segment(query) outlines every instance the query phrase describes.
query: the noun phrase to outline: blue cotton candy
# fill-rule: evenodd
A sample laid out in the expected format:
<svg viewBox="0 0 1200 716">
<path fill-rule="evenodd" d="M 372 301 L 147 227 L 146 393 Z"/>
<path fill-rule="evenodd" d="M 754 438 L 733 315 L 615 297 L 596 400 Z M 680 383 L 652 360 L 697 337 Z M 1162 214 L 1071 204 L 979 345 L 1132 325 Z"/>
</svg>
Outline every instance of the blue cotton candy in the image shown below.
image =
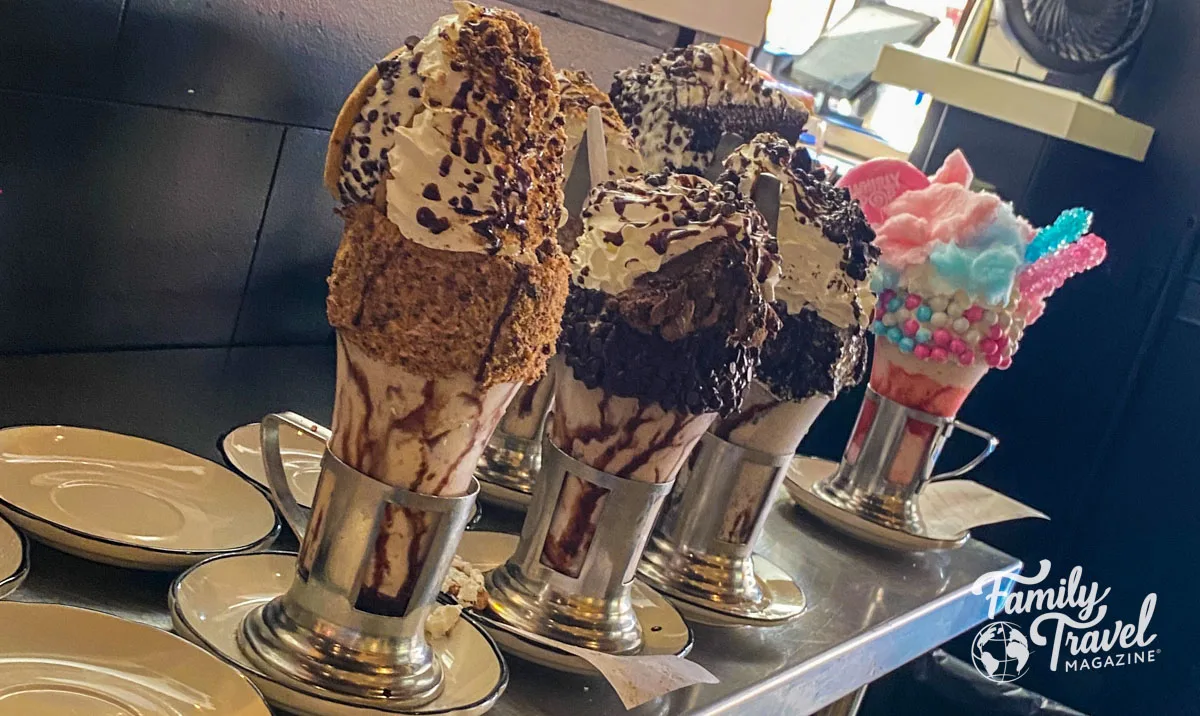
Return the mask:
<svg viewBox="0 0 1200 716">
<path fill-rule="evenodd" d="M 1032 263 L 1045 256 L 1051 254 L 1081 238 L 1090 228 L 1093 216 L 1091 212 L 1082 208 L 1071 208 L 1063 211 L 1050 226 L 1042 228 L 1026 247 L 1024 257 L 1025 263 Z"/>
</svg>

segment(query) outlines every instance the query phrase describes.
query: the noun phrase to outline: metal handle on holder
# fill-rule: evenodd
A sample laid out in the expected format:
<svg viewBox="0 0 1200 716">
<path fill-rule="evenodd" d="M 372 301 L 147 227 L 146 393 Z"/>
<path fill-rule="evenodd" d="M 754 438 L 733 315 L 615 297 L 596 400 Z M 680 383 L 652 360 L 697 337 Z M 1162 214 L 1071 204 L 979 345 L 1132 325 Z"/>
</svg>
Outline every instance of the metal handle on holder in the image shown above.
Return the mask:
<svg viewBox="0 0 1200 716">
<path fill-rule="evenodd" d="M 974 469 L 993 453 L 999 442 L 998 438 L 986 431 L 957 420 L 953 419 L 951 424 L 956 428 L 985 440 L 986 445 L 981 453 L 964 465 L 956 469 L 943 473 L 936 474 L 930 478 L 930 482 L 962 476 Z"/>
<path fill-rule="evenodd" d="M 312 509 L 300 506 L 291 490 L 284 467 L 279 438 L 280 426 L 285 425 L 301 431 L 327 444 L 332 435 L 331 431 L 293 412 L 268 414 L 260 422 L 260 437 L 264 464 L 269 488 L 276 504 L 289 526 L 300 540 L 304 539 Z"/>
</svg>

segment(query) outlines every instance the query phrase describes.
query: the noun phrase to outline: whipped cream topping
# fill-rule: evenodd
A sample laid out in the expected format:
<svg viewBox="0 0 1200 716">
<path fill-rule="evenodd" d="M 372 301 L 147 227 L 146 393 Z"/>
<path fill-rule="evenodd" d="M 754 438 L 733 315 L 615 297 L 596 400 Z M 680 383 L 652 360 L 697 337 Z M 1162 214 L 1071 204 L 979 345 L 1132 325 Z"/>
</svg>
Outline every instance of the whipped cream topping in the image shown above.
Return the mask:
<svg viewBox="0 0 1200 716">
<path fill-rule="evenodd" d="M 773 245 L 762 217 L 747 200 L 731 188 L 720 188 L 701 177 L 681 174 L 654 174 L 628 179 L 605 182 L 593 190 L 583 211 L 584 230 L 571 257 L 573 280 L 579 286 L 615 295 L 629 289 L 640 275 L 658 271 L 665 263 L 710 242 L 732 238 L 749 247 L 760 257 L 758 277 L 768 301 L 773 300 L 770 289 L 778 278 L 778 268 Z"/>
<path fill-rule="evenodd" d="M 617 113 L 608 96 L 594 84 L 585 71 L 561 70 L 556 74 L 561 94 L 560 107 L 565 119 L 566 142 L 563 177 L 569 176 L 586 130 L 588 109 L 593 106 L 599 106 L 602 113 L 610 178 L 616 179 L 641 173 L 643 168 L 642 157 L 624 122 Z"/>
<path fill-rule="evenodd" d="M 785 302 L 788 314 L 797 314 L 807 305 L 825 320 L 839 328 L 869 326 L 875 304 L 867 276 L 879 253 L 871 243 L 875 236 L 859 207 L 846 190 L 837 188 L 827 181 L 823 168 L 813 163 L 805 148 L 794 147 L 780 136 L 763 133 L 737 149 L 725 159 L 723 181 L 736 181 L 743 194 L 751 195 L 760 175 L 773 175 L 781 184 L 780 210 L 776 235 L 782 264 L 782 275 L 775 289 L 776 298 Z"/>
<path fill-rule="evenodd" d="M 648 170 L 703 172 L 711 163 L 714 151 L 723 132 L 735 132 L 747 137 L 766 131 L 775 131 L 789 137 L 798 138 L 808 117 L 807 110 L 799 99 L 768 82 L 744 55 L 729 47 L 707 43 L 672 49 L 639 67 L 618 71 L 611 93 L 614 105 L 636 140 Z"/>
<path fill-rule="evenodd" d="M 344 204 L 373 202 L 381 206 L 407 239 L 440 250 L 508 255 L 533 263 L 533 251 L 558 228 L 562 212 L 561 163 L 564 141 L 557 83 L 537 29 L 521 21 L 517 14 L 456 2 L 456 13 L 439 19 L 425 39 L 409 38 L 404 47 L 383 60 L 360 88 L 363 100 L 342 142 L 338 192 Z"/>
</svg>

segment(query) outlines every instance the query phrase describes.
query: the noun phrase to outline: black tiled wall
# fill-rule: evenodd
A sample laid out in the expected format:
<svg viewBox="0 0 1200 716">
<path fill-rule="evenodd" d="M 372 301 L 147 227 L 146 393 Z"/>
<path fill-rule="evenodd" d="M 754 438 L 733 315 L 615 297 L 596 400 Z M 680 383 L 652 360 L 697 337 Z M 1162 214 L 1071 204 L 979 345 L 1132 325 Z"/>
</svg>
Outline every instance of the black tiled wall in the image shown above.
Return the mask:
<svg viewBox="0 0 1200 716">
<path fill-rule="evenodd" d="M 35 2 L 0 2 L 0 303 L 0 352 L 40 352 L 157 346 L 205 346 L 321 342 L 331 334 L 324 320 L 325 281 L 341 225 L 320 182 L 327 135 L 344 97 L 373 61 L 452 10 L 443 0 L 39 0 Z M 540 27 L 556 66 L 587 69 L 605 86 L 615 69 L 647 60 L 661 49 L 642 41 L 673 35 L 641 17 L 634 33 L 613 33 L 529 9 L 493 3 L 516 10 Z M 564 3 L 563 16 L 571 17 L 572 3 Z"/>
</svg>

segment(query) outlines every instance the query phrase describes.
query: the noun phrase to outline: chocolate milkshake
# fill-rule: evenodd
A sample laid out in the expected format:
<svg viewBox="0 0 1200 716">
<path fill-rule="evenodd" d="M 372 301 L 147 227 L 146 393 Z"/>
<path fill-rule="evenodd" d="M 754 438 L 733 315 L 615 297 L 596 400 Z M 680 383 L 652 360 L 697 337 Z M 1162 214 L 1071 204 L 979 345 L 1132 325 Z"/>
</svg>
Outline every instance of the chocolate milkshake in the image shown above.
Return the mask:
<svg viewBox="0 0 1200 716">
<path fill-rule="evenodd" d="M 761 132 L 776 132 L 791 140 L 798 139 L 810 114 L 800 99 L 772 83 L 740 53 L 726 46 L 707 43 L 672 49 L 642 65 L 617 72 L 610 93 L 614 105 L 636 140 L 648 171 L 675 171 L 702 174 L 713 161 L 714 152 L 723 134 L 732 132 L 750 138 Z"/>
<path fill-rule="evenodd" d="M 455 3 L 456 13 L 439 19 L 425 39 L 413 37 L 369 72 L 344 104 L 331 138 L 325 176 L 327 185 L 341 200 L 345 229 L 329 282 L 328 317 L 338 334 L 337 386 L 330 449 L 349 466 L 386 484 L 428 495 L 464 495 L 485 443 L 521 384 L 539 380 L 555 347 L 570 269 L 554 238 L 561 216 L 564 133 L 554 72 L 537 30 L 511 12 Z M 388 503 L 356 607 L 386 616 L 403 614 L 433 531 L 425 516 Z"/>
<path fill-rule="evenodd" d="M 874 234 L 858 206 L 846 190 L 836 188 L 803 147 L 796 147 L 778 135 L 762 133 L 726 157 L 721 181 L 751 196 L 761 176 L 771 175 L 780 181 L 779 215 L 776 233 L 782 272 L 776 287 L 773 307 L 783 323 L 778 333 L 764 345 L 755 383 L 739 411 L 716 422 L 711 432 L 730 443 L 771 455 L 793 454 L 824 406 L 842 390 L 863 380 L 867 359 L 866 336 L 875 302 L 867 277 L 879 253 L 872 244 Z M 738 545 L 750 536 L 744 532 L 770 494 L 769 473 L 763 472 L 734 493 L 720 538 Z"/>
<path fill-rule="evenodd" d="M 585 229 L 571 258 L 573 276 L 559 344 L 563 360 L 555 380 L 555 407 L 549 427 L 550 440 L 570 457 L 598 470 L 627 479 L 653 483 L 671 482 L 696 442 L 717 416 L 735 412 L 757 364 L 760 346 L 777 329 L 777 319 L 769 304 L 776 259 L 763 219 L 750 202 L 731 188 L 722 189 L 699 177 L 665 173 L 603 183 L 593 191 L 582 213 Z M 566 575 L 578 575 L 604 504 L 605 491 L 571 476 L 559 497 L 541 559 L 543 564 Z"/>
</svg>

